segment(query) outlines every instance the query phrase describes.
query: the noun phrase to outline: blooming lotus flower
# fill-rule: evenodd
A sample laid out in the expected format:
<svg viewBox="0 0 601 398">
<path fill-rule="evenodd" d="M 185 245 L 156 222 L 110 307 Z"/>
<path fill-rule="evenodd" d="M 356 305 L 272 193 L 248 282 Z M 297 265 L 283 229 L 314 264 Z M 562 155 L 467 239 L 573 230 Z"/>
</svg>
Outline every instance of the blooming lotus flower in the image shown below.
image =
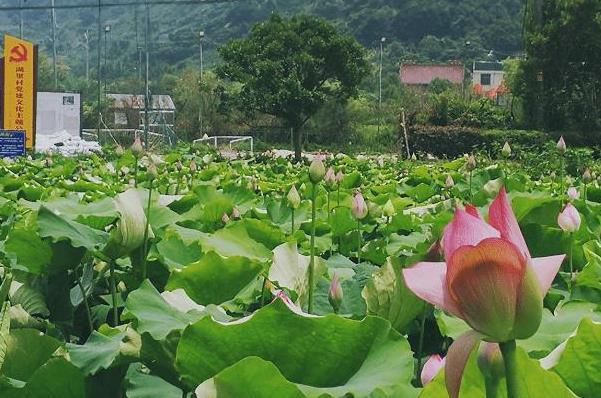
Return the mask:
<svg viewBox="0 0 601 398">
<path fill-rule="evenodd" d="M 558 224 L 562 230 L 566 232 L 571 233 L 578 231 L 580 227 L 581 222 L 581 218 L 579 213 L 577 209 L 569 202 L 560 213 L 557 220 Z"/>
<path fill-rule="evenodd" d="M 568 197 L 573 201 L 578 199 L 579 197 L 579 193 L 575 187 L 570 187 L 569 189 L 568 187 L 567 193 Z"/>
<path fill-rule="evenodd" d="M 352 199 L 352 203 L 351 212 L 354 217 L 360 220 L 366 217 L 369 211 L 366 203 L 361 193 L 357 192 Z"/>
<path fill-rule="evenodd" d="M 488 223 L 481 219 L 476 209 L 469 204 L 465 209 L 457 209 L 454 218 L 445 228 L 442 241 L 445 262 L 422 262 L 403 270 L 406 286 L 419 297 L 462 319 L 473 329 L 458 338 L 451 347 L 447 356 L 446 376 L 447 390 L 452 398 L 458 397 L 462 373 L 472 348 L 483 339 L 489 342 L 504 342 L 516 339 L 525 339 L 533 335 L 539 327 L 542 317 L 543 299 L 566 255 L 537 258 L 532 258 L 503 188 L 490 205 Z"/>
<path fill-rule="evenodd" d="M 423 366 L 420 377 L 422 385 L 423 387 L 430 382 L 438 373 L 445 365 L 445 358 L 442 358 L 439 354 L 435 354 L 430 356 Z"/>
<path fill-rule="evenodd" d="M 564 154 L 566 151 L 567 147 L 564 139 L 563 136 L 561 136 L 558 141 L 556 145 L 557 150 L 562 154 Z"/>
<path fill-rule="evenodd" d="M 144 149 L 143 147 L 140 139 L 139 136 L 135 138 L 134 142 L 131 147 L 131 151 L 136 158 L 143 154 Z"/>
<path fill-rule="evenodd" d="M 326 173 L 325 166 L 323 162 L 323 155 L 319 154 L 314 156 L 314 158 L 310 165 L 309 170 L 309 177 L 312 183 L 316 184 L 320 182 L 324 177 Z"/>
<path fill-rule="evenodd" d="M 332 167 L 329 167 L 327 171 L 324 178 L 324 182 L 325 182 L 327 186 L 332 187 L 336 184 L 336 177 L 334 171 Z"/>
</svg>

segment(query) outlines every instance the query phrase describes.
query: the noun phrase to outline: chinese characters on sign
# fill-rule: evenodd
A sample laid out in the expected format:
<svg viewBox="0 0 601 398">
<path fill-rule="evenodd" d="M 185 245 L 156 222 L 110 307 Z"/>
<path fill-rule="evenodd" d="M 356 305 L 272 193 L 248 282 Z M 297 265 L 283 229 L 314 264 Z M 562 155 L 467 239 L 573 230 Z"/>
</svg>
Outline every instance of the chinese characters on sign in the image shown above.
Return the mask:
<svg viewBox="0 0 601 398">
<path fill-rule="evenodd" d="M 27 149 L 33 148 L 35 137 L 35 69 L 36 55 L 33 43 L 8 35 L 4 35 L 4 58 L 3 107 L 3 128 L 9 130 L 20 130 L 25 132 L 25 144 Z"/>
</svg>

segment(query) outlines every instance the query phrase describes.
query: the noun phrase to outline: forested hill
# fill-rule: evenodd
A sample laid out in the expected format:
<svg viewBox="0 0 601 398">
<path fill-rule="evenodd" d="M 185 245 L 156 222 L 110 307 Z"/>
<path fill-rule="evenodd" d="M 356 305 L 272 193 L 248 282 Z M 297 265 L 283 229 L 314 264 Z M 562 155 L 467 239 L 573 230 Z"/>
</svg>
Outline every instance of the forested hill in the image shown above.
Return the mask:
<svg viewBox="0 0 601 398">
<path fill-rule="evenodd" d="M 198 5 L 155 5 L 151 7 L 151 43 L 155 62 L 173 65 L 197 55 L 198 30 L 206 31 L 206 46 L 209 64 L 215 47 L 230 38 L 246 34 L 252 24 L 265 18 L 274 10 L 286 15 L 302 12 L 322 16 L 335 23 L 344 31 L 352 34 L 367 47 L 377 47 L 381 36 L 387 37 L 387 51 L 400 59 L 443 60 L 477 57 L 493 49 L 500 58 L 516 53 L 521 47 L 523 0 L 377 0 L 241 0 L 233 2 Z M 84 32 L 89 29 L 91 55 L 95 54 L 98 10 L 94 8 L 81 9 L 60 9 L 56 11 L 58 53 L 62 61 L 78 73 L 82 73 L 85 57 Z M 144 22 L 144 6 L 108 7 L 101 12 L 102 24 L 111 24 L 112 30 L 108 37 L 110 61 L 131 65 L 136 59 L 136 24 L 139 44 L 143 44 Z M 25 21 L 24 36 L 39 43 L 46 54 L 51 54 L 51 28 L 49 11 L 23 11 Z M 18 34 L 19 14 L 14 11 L 0 11 L 0 30 Z M 91 5 L 97 4 L 97 0 L 55 0 L 56 5 L 86 4 Z M 26 5 L 48 5 L 51 0 L 21 0 Z M 1 0 L 0 6 L 18 5 L 20 0 Z M 131 2 L 131 0 L 102 0 L 106 2 Z"/>
</svg>

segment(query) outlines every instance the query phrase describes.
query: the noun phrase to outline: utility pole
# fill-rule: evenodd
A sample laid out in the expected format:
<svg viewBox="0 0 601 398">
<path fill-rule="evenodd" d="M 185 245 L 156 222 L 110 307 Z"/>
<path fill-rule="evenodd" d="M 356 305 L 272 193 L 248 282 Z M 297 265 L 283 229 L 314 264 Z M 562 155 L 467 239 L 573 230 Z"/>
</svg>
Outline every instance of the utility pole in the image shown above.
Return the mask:
<svg viewBox="0 0 601 398">
<path fill-rule="evenodd" d="M 51 15 L 52 31 L 53 53 L 53 65 L 54 85 L 54 89 L 57 90 L 58 88 L 57 65 L 57 60 L 56 37 L 56 23 L 55 4 L 55 0 L 51 0 Z"/>
<path fill-rule="evenodd" d="M 89 31 L 87 28 L 85 34 L 84 32 L 84 36 L 86 43 L 86 83 L 89 83 Z"/>
<path fill-rule="evenodd" d="M 138 18 L 138 7 L 137 4 L 134 8 L 135 23 L 136 39 L 136 49 L 138 56 L 138 65 L 137 69 L 138 75 L 138 84 L 141 85 L 142 79 L 142 49 L 140 45 L 139 37 Z"/>
<path fill-rule="evenodd" d="M 98 0 L 98 6 L 97 29 L 97 136 L 100 137 L 101 119 L 101 81 L 102 79 L 101 68 L 101 12 L 102 5 L 101 4 L 101 0 Z"/>
<path fill-rule="evenodd" d="M 382 37 L 380 41 L 380 46 L 379 69 L 379 89 L 378 112 L 378 130 L 377 128 L 378 133 L 380 132 L 382 107 L 382 83 L 383 61 L 383 46 L 386 39 L 385 37 Z"/>
<path fill-rule="evenodd" d="M 104 26 L 104 68 L 103 73 L 105 77 L 104 79 L 104 92 L 106 96 L 107 90 L 107 80 L 106 76 L 108 75 L 107 72 L 108 68 L 107 64 L 108 54 L 108 36 L 111 30 L 111 26 L 112 25 L 108 24 Z"/>
<path fill-rule="evenodd" d="M 203 42 L 205 35 L 205 31 L 200 31 L 199 34 L 200 61 L 200 71 L 199 94 L 199 116 L 200 136 L 204 135 L 203 134 L 203 93 L 202 89 L 203 81 L 204 68 L 203 55 Z"/>
<path fill-rule="evenodd" d="M 145 52 L 146 62 L 145 85 L 145 102 L 144 106 L 145 110 L 144 119 L 144 144 L 146 149 L 148 149 L 149 123 L 150 96 L 149 83 L 149 46 L 150 24 L 150 9 L 149 5 L 148 0 L 145 0 L 146 15 L 145 38 Z"/>
</svg>

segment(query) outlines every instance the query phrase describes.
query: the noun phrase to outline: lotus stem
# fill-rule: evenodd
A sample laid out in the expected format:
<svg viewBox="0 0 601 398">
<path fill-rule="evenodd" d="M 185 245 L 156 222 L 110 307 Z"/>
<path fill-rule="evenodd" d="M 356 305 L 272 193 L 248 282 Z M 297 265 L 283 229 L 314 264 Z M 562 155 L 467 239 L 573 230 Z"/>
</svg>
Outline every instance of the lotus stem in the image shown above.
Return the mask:
<svg viewBox="0 0 601 398">
<path fill-rule="evenodd" d="M 318 185 L 316 182 L 313 186 L 311 201 L 312 203 L 312 215 L 311 228 L 310 251 L 309 278 L 308 310 L 308 313 L 311 314 L 313 309 L 314 272 L 315 265 L 315 245 L 316 223 L 316 197 Z"/>
<path fill-rule="evenodd" d="M 561 204 L 559 205 L 563 205 L 564 197 L 565 197 L 564 186 L 564 154 L 560 155 L 560 171 L 559 175 L 560 181 L 560 192 Z"/>
<path fill-rule="evenodd" d="M 510 340 L 503 343 L 499 343 L 500 348 L 504 361 L 505 371 L 507 390 L 507 398 L 520 398 L 518 388 L 518 373 L 516 355 L 516 345 L 515 340 Z"/>
<path fill-rule="evenodd" d="M 134 168 L 134 187 L 136 187 L 137 189 L 138 179 L 138 159 L 135 155 L 134 157 L 135 161 Z"/>
<path fill-rule="evenodd" d="M 145 280 L 147 277 L 147 260 L 148 242 L 149 228 L 151 209 L 151 198 L 152 194 L 153 180 L 150 181 L 150 186 L 148 194 L 147 206 L 146 211 L 146 220 L 144 234 L 143 243 L 141 264 L 142 276 L 142 280 Z"/>
<path fill-rule="evenodd" d="M 473 201 L 472 184 L 472 176 L 473 172 L 471 169 L 469 172 L 469 193 L 470 201 Z"/>
<path fill-rule="evenodd" d="M 76 281 L 79 288 L 81 292 L 83 299 L 83 303 L 85 308 L 88 325 L 91 333 L 94 331 L 90 308 L 88 303 L 87 298 L 84 287 L 83 286 L 80 277 L 76 275 Z"/>
<path fill-rule="evenodd" d="M 328 188 L 327 193 L 327 206 L 328 218 L 328 222 L 329 224 L 331 219 L 330 210 L 330 191 Z"/>
<path fill-rule="evenodd" d="M 117 302 L 116 286 L 115 275 L 115 261 L 111 260 L 109 263 L 109 270 L 110 274 L 109 276 L 110 290 L 112 299 L 113 319 L 113 326 L 118 326 L 120 323 Z"/>
<path fill-rule="evenodd" d="M 261 291 L 260 306 L 262 309 L 265 303 L 265 291 L 267 286 L 268 278 L 266 277 L 264 277 Z"/>
<path fill-rule="evenodd" d="M 569 262 L 570 272 L 568 282 L 569 292 L 571 298 L 573 291 L 573 278 L 574 274 L 573 265 L 573 233 L 569 233 Z"/>
<path fill-rule="evenodd" d="M 415 377 L 416 380 L 420 380 L 421 368 L 422 364 L 423 348 L 425 329 L 425 323 L 426 315 L 427 303 L 424 302 L 423 310 L 421 315 L 420 326 L 420 331 L 418 344 L 417 359 L 417 363 Z"/>
<path fill-rule="evenodd" d="M 583 193 L 584 201 L 585 207 L 587 203 L 587 185 L 589 184 L 585 183 L 584 184 L 584 188 Z"/>
<path fill-rule="evenodd" d="M 295 210 L 296 209 L 292 208 L 292 213 L 291 217 L 292 217 L 291 221 L 292 225 L 291 235 L 294 235 L 295 225 Z"/>
<path fill-rule="evenodd" d="M 498 389 L 499 381 L 497 378 L 491 377 L 493 378 L 485 377 L 485 386 L 486 398 L 497 398 L 498 394 Z"/>
<path fill-rule="evenodd" d="M 362 244 L 361 229 L 361 223 L 360 219 L 357 219 L 357 231 L 358 235 L 357 240 L 357 264 L 360 264 L 361 262 L 361 248 Z"/>
<path fill-rule="evenodd" d="M 181 173 L 178 173 L 177 183 L 176 186 L 175 195 L 179 195 L 180 188 L 181 184 L 182 177 Z"/>
</svg>

